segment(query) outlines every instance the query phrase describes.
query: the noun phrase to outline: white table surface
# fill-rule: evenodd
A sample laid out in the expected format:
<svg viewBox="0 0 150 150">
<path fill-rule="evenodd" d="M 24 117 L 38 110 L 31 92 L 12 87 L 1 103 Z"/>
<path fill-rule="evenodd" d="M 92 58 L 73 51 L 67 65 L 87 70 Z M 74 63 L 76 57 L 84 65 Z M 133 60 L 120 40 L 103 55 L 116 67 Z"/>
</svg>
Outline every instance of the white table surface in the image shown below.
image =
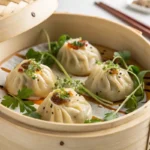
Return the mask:
<svg viewBox="0 0 150 150">
<path fill-rule="evenodd" d="M 125 23 L 113 16 L 111 14 L 100 8 L 95 5 L 94 4 L 95 1 L 102 1 L 106 2 L 111 6 L 120 10 L 130 16 L 134 18 L 135 18 L 143 23 L 144 23 L 149 26 L 150 26 L 150 14 L 146 14 L 135 11 L 127 7 L 127 0 L 58 0 L 59 2 L 59 6 L 57 10 L 57 12 L 67 12 L 71 13 L 82 14 L 94 16 L 97 16 L 109 19 L 116 22 Z"/>
</svg>

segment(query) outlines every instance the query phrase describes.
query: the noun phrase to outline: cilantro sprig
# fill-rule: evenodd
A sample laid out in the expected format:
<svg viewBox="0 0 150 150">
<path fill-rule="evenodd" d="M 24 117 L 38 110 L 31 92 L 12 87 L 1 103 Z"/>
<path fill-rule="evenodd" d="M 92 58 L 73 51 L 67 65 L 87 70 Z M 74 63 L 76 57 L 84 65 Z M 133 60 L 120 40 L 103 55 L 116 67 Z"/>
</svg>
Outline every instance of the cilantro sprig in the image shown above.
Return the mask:
<svg viewBox="0 0 150 150">
<path fill-rule="evenodd" d="M 16 96 L 12 95 L 8 95 L 4 96 L 2 101 L 1 104 L 5 106 L 14 110 L 15 109 L 18 107 L 20 107 L 20 112 L 23 112 L 21 113 L 25 112 L 30 113 L 36 111 L 36 109 L 33 105 L 35 104 L 31 101 L 27 101 L 23 100 L 26 99 L 30 97 L 31 95 L 32 97 L 33 92 L 32 90 L 27 88 L 23 88 L 22 90 L 19 90 L 17 95 Z"/>
<path fill-rule="evenodd" d="M 57 62 L 50 56 L 57 56 L 57 54 L 59 51 L 59 50 L 68 39 L 69 41 L 70 37 L 67 35 L 63 35 L 59 37 L 58 41 L 52 42 L 50 42 L 50 39 L 48 34 L 44 29 L 44 32 L 47 38 L 48 42 L 48 49 L 50 49 L 46 52 L 40 52 L 36 51 L 33 49 L 32 48 L 27 52 L 26 57 L 28 59 L 35 59 L 36 61 L 41 63 L 50 67 L 55 63 Z"/>
</svg>

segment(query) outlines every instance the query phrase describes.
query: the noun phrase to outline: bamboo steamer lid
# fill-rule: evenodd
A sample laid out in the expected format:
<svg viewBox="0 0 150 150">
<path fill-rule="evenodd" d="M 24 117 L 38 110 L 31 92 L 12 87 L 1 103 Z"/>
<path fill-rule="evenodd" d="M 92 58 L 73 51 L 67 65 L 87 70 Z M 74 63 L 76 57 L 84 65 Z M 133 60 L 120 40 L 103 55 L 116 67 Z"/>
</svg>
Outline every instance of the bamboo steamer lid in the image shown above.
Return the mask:
<svg viewBox="0 0 150 150">
<path fill-rule="evenodd" d="M 58 4 L 57 5 L 57 0 L 0 0 L 0 42 L 7 40 L 20 34 L 27 31 L 41 23 L 51 16 L 56 9 Z"/>
</svg>

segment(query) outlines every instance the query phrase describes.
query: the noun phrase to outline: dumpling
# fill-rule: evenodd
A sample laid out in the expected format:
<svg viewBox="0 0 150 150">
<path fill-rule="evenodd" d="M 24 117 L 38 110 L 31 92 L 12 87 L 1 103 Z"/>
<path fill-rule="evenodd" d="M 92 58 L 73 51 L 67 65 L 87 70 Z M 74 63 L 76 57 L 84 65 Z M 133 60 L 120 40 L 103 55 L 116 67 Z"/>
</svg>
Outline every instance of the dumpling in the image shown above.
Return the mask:
<svg viewBox="0 0 150 150">
<path fill-rule="evenodd" d="M 39 107 L 37 111 L 41 116 L 43 120 L 51 121 L 53 122 L 70 123 L 84 123 L 84 121 L 92 118 L 92 110 L 91 105 L 87 102 L 83 96 L 81 96 L 74 91 L 74 90 L 70 88 L 67 88 L 63 89 L 57 89 L 50 93 L 48 96 Z"/>
<path fill-rule="evenodd" d="M 125 97 L 129 95 L 134 89 L 134 84 L 129 74 L 126 70 L 122 68 L 118 65 L 111 62 L 110 60 L 99 65 L 98 64 L 93 68 L 92 72 L 88 78 L 85 82 L 85 86 L 91 91 L 97 95 L 101 96 L 101 97 L 111 101 L 117 101 L 125 99 Z"/>
<path fill-rule="evenodd" d="M 81 76 L 85 76 L 90 74 L 91 72 L 91 70 L 95 64 L 96 61 L 101 61 L 101 57 L 100 54 L 97 49 L 93 46 L 87 41 L 82 40 L 81 38 L 76 38 L 78 39 L 71 39 L 65 42 L 63 46 L 61 48 L 58 53 L 57 58 L 67 71 L 67 72 L 72 74 L 74 75 Z"/>
<path fill-rule="evenodd" d="M 17 95 L 18 91 L 19 90 L 20 90 L 24 87 L 30 88 L 33 90 L 34 94 L 33 96 L 45 98 L 52 90 L 56 81 L 55 76 L 50 68 L 44 65 L 38 63 L 33 60 L 29 59 L 31 60 L 25 60 L 23 61 L 14 68 L 7 76 L 5 85 L 7 90 L 10 94 Z"/>
</svg>

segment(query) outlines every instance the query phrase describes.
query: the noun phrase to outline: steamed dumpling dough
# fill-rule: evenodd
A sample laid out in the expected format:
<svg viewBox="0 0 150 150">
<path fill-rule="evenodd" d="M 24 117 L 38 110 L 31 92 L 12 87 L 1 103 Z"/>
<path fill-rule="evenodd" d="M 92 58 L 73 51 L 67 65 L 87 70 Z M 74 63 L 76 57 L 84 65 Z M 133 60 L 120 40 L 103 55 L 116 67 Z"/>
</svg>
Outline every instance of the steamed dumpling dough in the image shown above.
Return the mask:
<svg viewBox="0 0 150 150">
<path fill-rule="evenodd" d="M 134 84 L 130 76 L 126 70 L 122 68 L 118 65 L 113 63 L 110 61 L 106 62 L 105 62 L 99 65 L 98 64 L 93 68 L 92 72 L 88 78 L 85 83 L 85 85 L 89 90 L 105 99 L 112 101 L 116 101 L 125 99 L 134 89 Z"/>
<path fill-rule="evenodd" d="M 52 90 L 54 86 L 56 80 L 54 75 L 51 69 L 48 67 L 44 65 L 38 63 L 33 60 L 24 60 L 13 69 L 9 74 L 6 79 L 6 81 L 5 85 L 8 92 L 14 95 L 17 95 L 18 91 L 19 90 L 20 90 L 24 87 L 26 87 L 32 89 L 34 94 L 33 96 L 40 97 L 47 97 L 47 96 Z"/>
<path fill-rule="evenodd" d="M 87 41 L 82 40 L 81 38 L 76 38 L 78 39 L 71 39 L 65 42 L 64 44 L 59 51 L 57 58 L 67 71 L 67 72 L 72 74 L 75 75 L 82 76 L 89 75 L 91 72 L 91 70 L 95 64 L 95 63 L 98 59 L 99 62 L 101 59 L 100 52 L 99 54 L 98 50 Z"/>
<path fill-rule="evenodd" d="M 53 122 L 70 123 L 84 123 L 84 121 L 92 118 L 92 110 L 91 105 L 87 102 L 83 96 L 81 96 L 74 91 L 74 90 L 70 88 L 66 88 L 64 89 L 57 89 L 50 93 L 48 96 L 39 107 L 38 110 L 38 112 L 41 116 L 43 120 L 51 121 Z"/>
</svg>

